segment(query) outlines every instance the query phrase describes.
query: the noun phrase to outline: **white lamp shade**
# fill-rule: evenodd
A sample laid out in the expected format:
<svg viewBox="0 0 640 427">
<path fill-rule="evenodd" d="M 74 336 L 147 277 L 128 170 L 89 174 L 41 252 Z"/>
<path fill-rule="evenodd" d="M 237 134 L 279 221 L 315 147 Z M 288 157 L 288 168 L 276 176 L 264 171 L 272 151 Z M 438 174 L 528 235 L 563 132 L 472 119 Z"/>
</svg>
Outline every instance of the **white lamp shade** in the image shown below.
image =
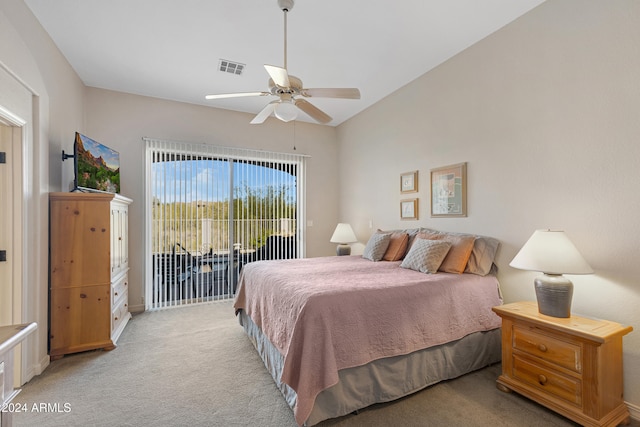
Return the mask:
<svg viewBox="0 0 640 427">
<path fill-rule="evenodd" d="M 513 259 L 509 265 L 517 269 L 536 271 L 554 275 L 565 274 L 589 274 L 594 273 L 592 269 L 563 231 L 541 230 L 536 230 Z"/>
<path fill-rule="evenodd" d="M 343 244 L 357 242 L 357 239 L 353 230 L 349 223 L 339 223 L 336 228 L 329 242 Z"/>
</svg>

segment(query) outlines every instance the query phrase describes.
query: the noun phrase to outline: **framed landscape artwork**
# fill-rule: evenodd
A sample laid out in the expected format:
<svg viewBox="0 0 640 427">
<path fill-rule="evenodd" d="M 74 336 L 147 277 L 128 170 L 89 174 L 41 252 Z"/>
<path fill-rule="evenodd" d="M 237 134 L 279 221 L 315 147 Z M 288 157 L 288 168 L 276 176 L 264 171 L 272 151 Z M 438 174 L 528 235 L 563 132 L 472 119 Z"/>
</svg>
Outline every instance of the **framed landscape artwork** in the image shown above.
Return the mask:
<svg viewBox="0 0 640 427">
<path fill-rule="evenodd" d="M 430 178 L 431 190 L 431 217 L 467 217 L 467 206 L 466 199 L 467 193 L 466 184 L 466 162 L 453 165 L 432 169 Z"/>
</svg>

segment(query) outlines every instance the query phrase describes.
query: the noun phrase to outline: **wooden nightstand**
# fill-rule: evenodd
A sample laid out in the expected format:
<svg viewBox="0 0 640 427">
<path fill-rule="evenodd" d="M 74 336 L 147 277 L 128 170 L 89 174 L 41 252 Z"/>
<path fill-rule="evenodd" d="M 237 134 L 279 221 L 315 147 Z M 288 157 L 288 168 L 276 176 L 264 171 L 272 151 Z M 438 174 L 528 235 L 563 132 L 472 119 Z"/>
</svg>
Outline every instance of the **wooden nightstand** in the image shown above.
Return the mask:
<svg viewBox="0 0 640 427">
<path fill-rule="evenodd" d="M 494 307 L 493 311 L 502 317 L 502 373 L 497 381 L 497 388 L 506 392 L 513 390 L 585 426 L 612 426 L 629 423 L 629 412 L 623 400 L 622 337 L 634 329 L 614 322 L 572 316 L 568 318 L 557 318 L 539 314 L 536 302 L 520 302 Z"/>
</svg>

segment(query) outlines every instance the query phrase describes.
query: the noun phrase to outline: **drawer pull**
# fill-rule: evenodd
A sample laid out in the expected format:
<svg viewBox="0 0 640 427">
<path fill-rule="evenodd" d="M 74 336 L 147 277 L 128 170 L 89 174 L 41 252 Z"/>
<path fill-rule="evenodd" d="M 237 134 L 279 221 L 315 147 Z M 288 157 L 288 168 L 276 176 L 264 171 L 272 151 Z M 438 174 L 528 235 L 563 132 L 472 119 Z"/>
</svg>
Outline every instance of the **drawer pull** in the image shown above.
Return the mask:
<svg viewBox="0 0 640 427">
<path fill-rule="evenodd" d="M 118 292 L 115 292 L 115 296 L 118 296 Z"/>
<path fill-rule="evenodd" d="M 538 381 L 540 385 L 545 385 L 547 381 L 547 377 L 541 374 L 538 377 Z"/>
<path fill-rule="evenodd" d="M 545 352 L 547 351 L 547 347 L 543 344 L 540 344 L 539 343 L 538 348 L 541 352 Z"/>
</svg>

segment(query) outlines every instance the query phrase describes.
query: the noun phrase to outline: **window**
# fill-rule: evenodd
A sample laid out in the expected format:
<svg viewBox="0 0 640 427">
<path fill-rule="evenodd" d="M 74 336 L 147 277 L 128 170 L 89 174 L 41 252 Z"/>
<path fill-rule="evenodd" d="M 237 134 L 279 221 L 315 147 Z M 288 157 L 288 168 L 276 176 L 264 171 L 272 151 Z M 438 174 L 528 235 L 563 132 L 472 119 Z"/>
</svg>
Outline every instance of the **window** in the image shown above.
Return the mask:
<svg viewBox="0 0 640 427">
<path fill-rule="evenodd" d="M 302 257 L 304 248 L 304 184 L 305 156 L 146 139 L 147 167 L 147 249 L 146 264 L 147 268 L 146 303 L 147 309 L 176 306 L 234 297 L 241 268 L 254 260 Z"/>
</svg>

